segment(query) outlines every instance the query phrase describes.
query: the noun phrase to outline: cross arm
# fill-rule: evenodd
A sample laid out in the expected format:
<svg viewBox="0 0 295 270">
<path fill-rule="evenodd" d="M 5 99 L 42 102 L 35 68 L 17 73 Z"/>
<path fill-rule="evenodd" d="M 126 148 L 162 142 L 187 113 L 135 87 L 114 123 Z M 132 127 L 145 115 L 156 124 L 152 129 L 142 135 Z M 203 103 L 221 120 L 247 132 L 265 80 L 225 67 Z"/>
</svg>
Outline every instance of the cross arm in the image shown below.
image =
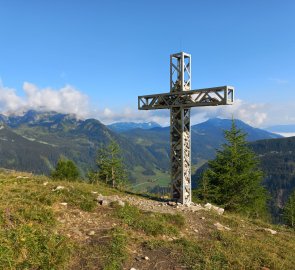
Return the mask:
<svg viewBox="0 0 295 270">
<path fill-rule="evenodd" d="M 232 105 L 234 101 L 234 87 L 230 86 L 223 86 L 219 87 L 209 88 L 169 93 L 157 94 L 141 96 L 138 97 L 138 109 L 141 110 L 168 109 L 175 107 L 181 107 L 185 108 L 205 106 Z"/>
</svg>

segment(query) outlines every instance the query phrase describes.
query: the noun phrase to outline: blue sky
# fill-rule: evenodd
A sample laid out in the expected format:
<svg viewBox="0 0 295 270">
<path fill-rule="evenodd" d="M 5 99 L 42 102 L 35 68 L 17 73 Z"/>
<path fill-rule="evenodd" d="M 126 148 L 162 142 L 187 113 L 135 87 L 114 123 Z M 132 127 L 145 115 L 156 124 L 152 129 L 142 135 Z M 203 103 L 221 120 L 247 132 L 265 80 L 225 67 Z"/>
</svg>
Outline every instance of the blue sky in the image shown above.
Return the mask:
<svg viewBox="0 0 295 270">
<path fill-rule="evenodd" d="M 93 116 L 105 122 L 128 120 L 137 121 L 154 120 L 167 125 L 168 111 L 150 112 L 145 113 L 137 112 L 137 95 L 169 91 L 169 54 L 185 50 L 192 55 L 192 88 L 199 88 L 224 85 L 233 85 L 236 89 L 237 104 L 233 108 L 193 109 L 192 123 L 214 116 L 228 117 L 232 114 L 253 125 L 260 126 L 295 123 L 295 111 L 292 102 L 295 98 L 295 1 L 256 0 L 223 0 L 152 1 L 111 0 L 105 1 L 83 0 L 42 1 L 0 0 L 0 35 L 1 39 L 0 60 L 0 110 L 5 113 L 38 106 L 49 109 L 80 113 L 86 116 Z"/>
</svg>

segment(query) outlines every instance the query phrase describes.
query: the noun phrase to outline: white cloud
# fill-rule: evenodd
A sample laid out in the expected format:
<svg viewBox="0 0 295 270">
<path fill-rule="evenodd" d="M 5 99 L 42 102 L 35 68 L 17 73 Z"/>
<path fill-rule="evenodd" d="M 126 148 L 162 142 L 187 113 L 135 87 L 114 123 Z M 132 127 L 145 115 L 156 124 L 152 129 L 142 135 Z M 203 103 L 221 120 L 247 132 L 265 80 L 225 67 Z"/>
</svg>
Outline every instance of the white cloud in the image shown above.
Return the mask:
<svg viewBox="0 0 295 270">
<path fill-rule="evenodd" d="M 233 105 L 223 106 L 211 107 L 207 107 L 202 110 L 204 112 L 199 112 L 204 114 L 203 117 L 206 118 L 218 117 L 223 118 L 230 118 L 235 117 L 233 118 L 239 119 L 251 125 L 256 126 L 260 126 L 264 124 L 268 117 L 268 108 L 267 104 L 259 103 L 261 104 L 254 104 L 248 103 L 238 99 L 234 103 Z"/>
<path fill-rule="evenodd" d="M 240 119 L 251 125 L 255 126 L 259 126 L 263 125 L 268 118 L 267 109 L 268 108 L 266 104 L 252 104 L 246 103 L 240 100 L 236 100 L 234 105 L 223 106 L 207 107 L 192 108 L 191 113 L 191 123 L 194 124 L 204 121 L 210 118 L 218 117 L 223 118 L 235 118 Z M 102 122 L 107 123 L 124 121 L 145 122 L 150 121 L 154 121 L 164 126 L 168 126 L 170 121 L 170 110 L 162 110 L 140 111 L 134 110 L 134 111 L 129 108 L 126 109 L 121 112 L 115 112 L 107 108 L 101 114 L 97 113 Z"/>
<path fill-rule="evenodd" d="M 18 95 L 15 89 L 4 87 L 0 81 L 0 113 L 8 114 L 13 113 L 17 114 L 31 109 L 47 111 L 55 111 L 63 113 L 72 113 L 82 118 L 87 118 L 91 117 L 96 118 L 106 124 L 125 121 L 142 122 L 154 121 L 164 126 L 168 126 L 170 121 L 170 110 L 163 110 L 139 111 L 135 108 L 113 109 L 106 107 L 93 110 L 91 107 L 88 96 L 82 93 L 73 87 L 68 85 L 59 89 L 47 88 L 40 88 L 33 84 L 26 82 L 23 84 L 24 96 Z M 293 103 L 285 101 L 281 103 L 270 104 L 262 103 L 250 103 L 237 99 L 233 105 L 226 106 L 206 107 L 192 108 L 191 115 L 191 123 L 195 124 L 214 117 L 229 118 L 233 117 L 241 120 L 253 126 L 260 127 L 264 127 L 276 124 L 290 124 L 295 122 L 295 112 Z"/>
<path fill-rule="evenodd" d="M 0 111 L 7 114 L 12 113 L 20 113 L 27 110 L 32 109 L 38 110 L 41 109 L 44 111 L 55 111 L 63 113 L 73 113 L 80 117 L 87 117 L 89 113 L 89 104 L 88 97 L 77 90 L 74 87 L 67 85 L 63 88 L 57 89 L 48 88 L 40 89 L 35 85 L 31 83 L 25 82 L 23 85 L 25 96 L 21 97 L 17 95 L 15 90 L 0 85 Z"/>
<path fill-rule="evenodd" d="M 20 107 L 24 106 L 24 102 L 21 97 L 17 96 L 16 91 L 13 89 L 5 87 L 4 87 L 1 82 L 0 87 L 0 107 L 2 112 L 13 112 L 18 111 Z"/>
</svg>

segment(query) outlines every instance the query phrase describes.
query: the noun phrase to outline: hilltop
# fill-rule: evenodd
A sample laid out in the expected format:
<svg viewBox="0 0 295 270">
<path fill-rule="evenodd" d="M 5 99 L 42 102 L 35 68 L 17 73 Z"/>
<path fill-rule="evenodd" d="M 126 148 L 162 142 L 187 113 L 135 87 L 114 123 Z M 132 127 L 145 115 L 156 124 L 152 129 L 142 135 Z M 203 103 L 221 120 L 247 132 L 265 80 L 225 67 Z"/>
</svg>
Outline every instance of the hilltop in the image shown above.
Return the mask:
<svg viewBox="0 0 295 270">
<path fill-rule="evenodd" d="M 294 254 L 295 244 L 295 231 L 281 226 L 277 226 L 227 213 L 221 215 L 197 205 L 193 208 L 181 207 L 163 200 L 149 198 L 112 189 L 102 184 L 95 185 L 79 182 L 52 181 L 44 176 L 36 176 L 25 173 L 0 171 L 1 196 L 0 201 L 0 268 L 5 269 L 132 269 L 197 269 L 293 269 L 295 262 Z"/>
</svg>

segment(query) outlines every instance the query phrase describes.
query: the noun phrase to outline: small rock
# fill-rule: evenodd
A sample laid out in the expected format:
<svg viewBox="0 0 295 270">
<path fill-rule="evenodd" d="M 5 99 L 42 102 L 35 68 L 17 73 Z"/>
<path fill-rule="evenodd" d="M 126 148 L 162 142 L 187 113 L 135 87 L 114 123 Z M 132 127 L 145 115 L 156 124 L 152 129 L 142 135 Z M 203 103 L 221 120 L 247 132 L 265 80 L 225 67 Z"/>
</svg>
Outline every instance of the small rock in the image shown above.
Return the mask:
<svg viewBox="0 0 295 270">
<path fill-rule="evenodd" d="M 212 204 L 208 203 L 207 202 L 204 206 L 206 210 L 207 208 L 209 211 L 212 207 Z"/>
<path fill-rule="evenodd" d="M 109 205 L 109 201 L 107 200 L 103 200 L 103 202 L 102 200 L 100 204 L 103 206 L 108 206 Z"/>
<path fill-rule="evenodd" d="M 121 200 L 118 200 L 117 202 L 119 206 L 124 207 L 125 206 L 125 202 Z"/>
<path fill-rule="evenodd" d="M 103 200 L 104 200 L 104 196 L 100 194 L 99 194 L 97 198 L 96 197 L 96 201 L 100 204 L 102 204 Z"/>
<path fill-rule="evenodd" d="M 149 258 L 150 257 L 146 256 L 145 255 L 144 260 L 149 260 Z"/>
<path fill-rule="evenodd" d="M 196 229 L 192 230 L 196 233 L 200 232 Z"/>
<path fill-rule="evenodd" d="M 91 191 L 92 194 L 97 194 L 99 192 L 94 191 Z"/>
<path fill-rule="evenodd" d="M 222 215 L 224 213 L 224 209 L 213 205 L 210 203 L 208 203 L 204 205 L 204 208 L 208 210 L 214 210 L 216 212 L 220 215 Z"/>
<path fill-rule="evenodd" d="M 44 182 L 43 185 L 46 186 L 48 185 L 48 182 Z"/>
<path fill-rule="evenodd" d="M 264 229 L 264 230 L 271 233 L 273 235 L 277 234 L 277 231 L 267 228 Z"/>
<path fill-rule="evenodd" d="M 61 204 L 60 202 L 60 205 L 65 206 L 67 206 L 67 203 L 66 202 L 62 202 Z"/>
<path fill-rule="evenodd" d="M 223 225 L 218 222 L 213 225 L 219 230 L 222 231 L 230 231 L 231 229 L 230 228 Z"/>
<path fill-rule="evenodd" d="M 15 178 L 20 179 L 28 179 L 30 177 L 24 176 L 18 176 Z"/>
<path fill-rule="evenodd" d="M 53 189 L 52 190 L 52 191 L 56 191 L 65 189 L 65 187 L 63 186 L 58 186 Z"/>
<path fill-rule="evenodd" d="M 177 203 L 173 201 L 169 201 L 167 204 L 170 206 L 175 206 Z"/>
<path fill-rule="evenodd" d="M 222 215 L 224 213 L 224 209 L 216 206 L 212 206 L 212 208 L 211 209 L 215 211 L 220 215 Z"/>
<path fill-rule="evenodd" d="M 91 236 L 95 235 L 95 231 L 92 230 L 88 232 L 88 235 Z"/>
<path fill-rule="evenodd" d="M 136 270 L 136 268 L 132 268 L 134 267 L 130 268 L 130 270 Z"/>
<path fill-rule="evenodd" d="M 205 220 L 205 217 L 202 216 L 200 219 Z"/>
</svg>

